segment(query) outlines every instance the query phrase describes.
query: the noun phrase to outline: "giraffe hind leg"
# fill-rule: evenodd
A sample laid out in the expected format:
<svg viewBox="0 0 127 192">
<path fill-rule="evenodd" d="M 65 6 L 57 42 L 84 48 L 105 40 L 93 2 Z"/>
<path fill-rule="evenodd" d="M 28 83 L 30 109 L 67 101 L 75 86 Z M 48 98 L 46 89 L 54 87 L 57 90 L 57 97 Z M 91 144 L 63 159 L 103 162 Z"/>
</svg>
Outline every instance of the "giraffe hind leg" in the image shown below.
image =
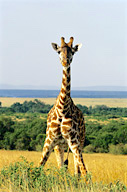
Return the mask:
<svg viewBox="0 0 127 192">
<path fill-rule="evenodd" d="M 79 165 L 76 158 L 74 154 L 73 153 L 74 159 L 74 165 L 75 175 L 76 175 L 80 176 L 81 174 L 80 170 Z"/>
<path fill-rule="evenodd" d="M 79 149 L 77 146 L 77 150 L 74 146 L 75 149 L 74 150 L 72 145 L 71 149 L 75 157 L 75 162 L 77 162 L 76 165 L 77 167 L 75 169 L 75 173 L 79 175 L 81 174 L 81 176 L 85 176 L 87 173 L 87 171 L 84 163 L 82 154 L 81 154 Z"/>
<path fill-rule="evenodd" d="M 76 163 L 75 166 L 75 174 L 81 173 L 81 176 L 85 176 L 87 172 L 83 159 L 82 153 L 80 152 L 82 152 L 79 145 L 80 144 L 77 140 L 75 135 L 75 139 L 71 140 L 71 135 L 70 137 L 70 141 L 68 138 L 68 144 L 71 150 L 74 155 L 74 162 Z"/>
<path fill-rule="evenodd" d="M 70 149 L 69 147 L 68 147 L 66 160 L 64 161 L 64 165 L 66 169 L 68 169 L 68 165 L 69 161 L 68 160 Z"/>
</svg>

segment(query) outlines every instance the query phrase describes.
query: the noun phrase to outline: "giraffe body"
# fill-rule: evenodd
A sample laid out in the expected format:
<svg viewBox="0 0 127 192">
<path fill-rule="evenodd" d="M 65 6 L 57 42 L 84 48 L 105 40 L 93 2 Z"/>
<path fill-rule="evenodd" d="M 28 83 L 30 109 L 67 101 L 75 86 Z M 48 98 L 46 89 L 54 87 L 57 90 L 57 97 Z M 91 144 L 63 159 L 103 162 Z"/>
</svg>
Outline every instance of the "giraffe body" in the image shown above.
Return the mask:
<svg viewBox="0 0 127 192">
<path fill-rule="evenodd" d="M 47 121 L 46 139 L 44 144 L 41 161 L 40 162 L 41 165 L 44 165 L 53 149 L 55 150 L 58 166 L 61 167 L 64 165 L 64 150 L 69 146 L 74 156 L 75 174 L 81 173 L 82 176 L 85 176 L 87 171 L 83 161 L 82 152 L 83 147 L 85 138 L 85 131 L 84 118 L 82 113 L 74 103 L 70 95 L 70 63 L 72 62 L 72 58 L 73 54 L 79 49 L 75 46 L 73 49 L 72 46 L 73 38 L 70 38 L 70 41 L 67 45 L 64 41 L 64 38 L 61 38 L 61 46 L 60 48 L 57 44 L 53 44 L 53 48 L 59 52 L 60 56 L 60 60 L 63 66 L 63 73 L 62 84 L 60 93 L 57 98 L 56 102 L 53 107 L 48 114 Z"/>
</svg>

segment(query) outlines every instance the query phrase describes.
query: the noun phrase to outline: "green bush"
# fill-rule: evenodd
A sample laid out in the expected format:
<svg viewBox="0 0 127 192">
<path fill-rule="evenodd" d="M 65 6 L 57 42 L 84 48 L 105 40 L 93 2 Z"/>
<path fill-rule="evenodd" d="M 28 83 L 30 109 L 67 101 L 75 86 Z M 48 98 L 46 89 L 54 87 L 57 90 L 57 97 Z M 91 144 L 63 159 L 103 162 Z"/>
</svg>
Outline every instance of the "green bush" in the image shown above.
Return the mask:
<svg viewBox="0 0 127 192">
<path fill-rule="evenodd" d="M 96 151 L 94 146 L 90 144 L 91 145 L 86 146 L 83 151 L 86 153 L 94 153 Z"/>
<path fill-rule="evenodd" d="M 94 152 L 99 153 L 105 153 L 105 149 L 100 147 L 96 148 L 96 151 Z"/>
<path fill-rule="evenodd" d="M 118 181 L 108 184 L 97 183 L 93 183 L 91 178 L 92 178 L 90 174 L 87 174 L 85 179 L 70 175 L 66 170 L 64 167 L 62 169 L 58 170 L 57 168 L 53 167 L 49 169 L 43 169 L 43 167 L 35 167 L 33 163 L 28 163 L 28 161 L 22 157 L 22 161 L 21 162 L 17 162 L 13 164 L 10 164 L 9 167 L 4 167 L 0 172 L 0 191 L 4 191 L 25 192 L 27 191 L 32 192 L 50 192 L 48 191 L 55 192 L 53 191 L 60 192 L 71 191 L 76 192 L 81 191 L 79 192 L 90 191 L 103 191 L 120 192 L 125 192 L 127 188 L 121 183 Z M 87 180 L 87 183 L 84 181 Z"/>
<path fill-rule="evenodd" d="M 109 145 L 109 153 L 119 155 L 119 154 L 124 155 L 122 154 L 127 154 L 127 144 L 124 145 L 122 142 L 121 144 L 113 145 L 114 144 Z"/>
</svg>

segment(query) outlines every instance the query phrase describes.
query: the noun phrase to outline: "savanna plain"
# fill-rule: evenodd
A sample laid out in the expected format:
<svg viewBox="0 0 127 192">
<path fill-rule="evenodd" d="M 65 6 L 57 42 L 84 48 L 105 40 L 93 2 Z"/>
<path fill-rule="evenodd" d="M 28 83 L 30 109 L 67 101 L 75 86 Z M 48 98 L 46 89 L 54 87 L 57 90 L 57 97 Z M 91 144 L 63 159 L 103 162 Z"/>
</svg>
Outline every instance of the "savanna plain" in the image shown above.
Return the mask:
<svg viewBox="0 0 127 192">
<path fill-rule="evenodd" d="M 0 152 L 0 191 L 4 192 L 5 191 L 13 192 L 20 191 L 82 191 L 106 191 L 114 192 L 121 191 L 126 191 L 127 181 L 127 155 L 115 155 L 108 153 L 83 153 L 84 161 L 88 170 L 88 175 L 86 179 L 80 178 L 80 179 L 74 176 L 74 168 L 73 155 L 71 152 L 69 155 L 69 160 L 68 171 L 64 170 L 58 170 L 55 156 L 54 152 L 52 152 L 44 168 L 40 168 L 38 165 L 41 157 L 41 150 L 36 151 L 10 150 L 1 149 Z M 79 99 L 77 98 L 73 100 L 77 104 L 89 106 L 104 105 L 111 107 L 127 107 L 127 99 Z M 29 101 L 32 99 L 20 98 L 0 98 L 1 103 L 2 101 L 2 106 L 8 107 L 17 102 L 22 103 L 25 101 Z M 41 101 L 51 105 L 53 104 L 55 99 L 43 99 L 42 97 Z M 86 116 L 86 119 L 92 122 L 94 121 L 98 121 L 98 119 L 93 119 Z M 100 122 L 106 124 L 108 120 Z M 10 117 L 17 121 L 18 118 Z M 67 153 L 65 153 L 64 157 L 66 160 Z M 23 118 L 18 121 L 24 121 L 24 115 Z M 47 118 L 44 115 L 40 118 Z M 126 117 L 122 119 L 126 121 Z M 119 121 L 118 117 L 116 121 Z"/>
</svg>

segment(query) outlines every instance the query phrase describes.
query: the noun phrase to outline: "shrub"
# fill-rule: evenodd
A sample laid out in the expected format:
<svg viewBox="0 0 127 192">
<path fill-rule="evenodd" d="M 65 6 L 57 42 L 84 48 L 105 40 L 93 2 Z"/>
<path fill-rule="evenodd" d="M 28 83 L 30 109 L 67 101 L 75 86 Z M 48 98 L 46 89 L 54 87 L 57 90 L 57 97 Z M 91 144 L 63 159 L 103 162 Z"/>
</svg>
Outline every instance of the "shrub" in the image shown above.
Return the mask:
<svg viewBox="0 0 127 192">
<path fill-rule="evenodd" d="M 112 145 L 114 144 L 109 145 L 109 153 L 116 154 L 116 155 L 119 154 L 127 154 L 127 144 L 125 145 L 121 143 L 122 144 Z"/>
<path fill-rule="evenodd" d="M 89 145 L 84 148 L 84 152 L 87 153 L 94 153 L 95 151 L 95 147 L 94 146 L 90 144 L 91 145 Z"/>
<path fill-rule="evenodd" d="M 38 151 L 42 151 L 42 147 L 43 149 L 42 145 L 39 145 L 39 144 L 35 146 L 35 150 Z"/>
<path fill-rule="evenodd" d="M 125 144 L 124 147 L 124 154 L 127 155 L 127 144 Z"/>
<path fill-rule="evenodd" d="M 105 153 L 105 150 L 102 148 L 98 147 L 97 149 L 96 147 L 96 153 Z"/>
</svg>

